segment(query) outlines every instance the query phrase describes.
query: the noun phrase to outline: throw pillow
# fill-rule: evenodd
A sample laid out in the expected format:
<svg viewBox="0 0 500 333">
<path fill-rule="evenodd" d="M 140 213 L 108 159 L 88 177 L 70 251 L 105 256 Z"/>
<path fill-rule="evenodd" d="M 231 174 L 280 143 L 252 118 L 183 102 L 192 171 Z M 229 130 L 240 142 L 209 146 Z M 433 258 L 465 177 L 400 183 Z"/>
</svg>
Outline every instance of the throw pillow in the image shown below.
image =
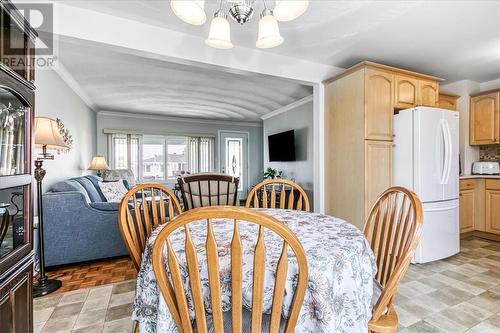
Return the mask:
<svg viewBox="0 0 500 333">
<path fill-rule="evenodd" d="M 107 201 L 108 202 L 120 202 L 124 196 L 127 192 L 127 190 L 122 181 L 110 182 L 103 182 L 99 181 L 99 186 L 103 194 Z"/>
</svg>

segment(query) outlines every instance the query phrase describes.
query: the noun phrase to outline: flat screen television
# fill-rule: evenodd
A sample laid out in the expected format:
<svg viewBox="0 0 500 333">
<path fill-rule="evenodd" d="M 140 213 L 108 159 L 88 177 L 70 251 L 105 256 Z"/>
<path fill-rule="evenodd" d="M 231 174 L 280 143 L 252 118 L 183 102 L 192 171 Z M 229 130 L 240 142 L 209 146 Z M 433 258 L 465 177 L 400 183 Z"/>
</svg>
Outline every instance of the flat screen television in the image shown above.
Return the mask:
<svg viewBox="0 0 500 333">
<path fill-rule="evenodd" d="M 295 139 L 294 130 L 290 130 L 285 132 L 279 133 L 273 135 L 269 135 L 268 139 L 269 161 L 296 161 L 295 150 Z"/>
</svg>

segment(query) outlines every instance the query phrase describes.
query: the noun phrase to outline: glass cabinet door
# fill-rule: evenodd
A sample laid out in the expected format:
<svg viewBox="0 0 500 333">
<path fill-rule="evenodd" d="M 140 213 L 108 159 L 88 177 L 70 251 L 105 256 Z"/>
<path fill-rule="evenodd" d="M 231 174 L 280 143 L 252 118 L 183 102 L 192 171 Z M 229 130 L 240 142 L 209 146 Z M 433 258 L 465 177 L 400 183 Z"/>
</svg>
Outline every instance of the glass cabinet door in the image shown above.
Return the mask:
<svg viewBox="0 0 500 333">
<path fill-rule="evenodd" d="M 29 217 L 28 216 L 29 212 L 26 208 L 26 203 L 29 198 L 30 185 L 24 185 L 26 186 L 21 186 L 4 189 L 0 189 L 0 259 L 22 246 L 28 243 L 27 233 Z"/>
<path fill-rule="evenodd" d="M 22 174 L 28 172 L 26 165 L 26 153 L 25 151 L 27 134 L 26 131 L 26 126 L 29 115 L 29 108 L 17 97 L 10 91 L 10 90 L 0 87 L 0 177 L 5 176 Z"/>
</svg>

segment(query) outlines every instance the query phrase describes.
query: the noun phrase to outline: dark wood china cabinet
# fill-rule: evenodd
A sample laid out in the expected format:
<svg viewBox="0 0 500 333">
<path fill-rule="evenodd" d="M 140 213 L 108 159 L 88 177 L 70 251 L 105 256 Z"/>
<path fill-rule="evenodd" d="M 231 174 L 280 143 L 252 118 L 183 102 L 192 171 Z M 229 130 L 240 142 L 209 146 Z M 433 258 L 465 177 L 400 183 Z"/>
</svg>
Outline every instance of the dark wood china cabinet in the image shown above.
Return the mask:
<svg viewBox="0 0 500 333">
<path fill-rule="evenodd" d="M 32 270 L 34 258 L 32 237 L 33 221 L 32 160 L 32 126 L 34 114 L 34 70 L 32 63 L 36 33 L 16 10 L 12 2 L 0 0 L 1 21 L 0 46 L 1 51 L 0 78 L 0 333 L 28 333 L 33 331 L 32 314 Z"/>
</svg>

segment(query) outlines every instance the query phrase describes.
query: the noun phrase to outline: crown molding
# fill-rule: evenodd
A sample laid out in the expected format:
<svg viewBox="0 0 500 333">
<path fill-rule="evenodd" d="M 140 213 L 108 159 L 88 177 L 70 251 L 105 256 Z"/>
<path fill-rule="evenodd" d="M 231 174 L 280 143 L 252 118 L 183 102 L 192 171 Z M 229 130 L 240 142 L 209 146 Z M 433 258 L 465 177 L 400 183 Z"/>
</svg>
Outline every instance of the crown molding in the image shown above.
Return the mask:
<svg viewBox="0 0 500 333">
<path fill-rule="evenodd" d="M 74 91 L 87 106 L 95 112 L 97 111 L 96 106 L 91 99 L 83 89 L 81 86 L 74 78 L 59 60 L 57 66 L 55 66 L 54 70 L 61 78 L 70 88 L 70 89 Z"/>
<path fill-rule="evenodd" d="M 98 115 L 119 117 L 134 118 L 143 119 L 158 120 L 176 122 L 183 122 L 203 124 L 230 125 L 236 126 L 257 127 L 261 127 L 263 126 L 262 122 L 231 121 L 196 118 L 178 117 L 162 115 L 143 114 L 135 113 L 113 111 L 101 110 L 97 112 Z"/>
<path fill-rule="evenodd" d="M 313 95 L 311 94 L 301 99 L 291 103 L 273 111 L 262 116 L 261 117 L 262 120 L 265 120 L 286 112 L 290 110 L 305 104 L 313 101 Z"/>
</svg>

